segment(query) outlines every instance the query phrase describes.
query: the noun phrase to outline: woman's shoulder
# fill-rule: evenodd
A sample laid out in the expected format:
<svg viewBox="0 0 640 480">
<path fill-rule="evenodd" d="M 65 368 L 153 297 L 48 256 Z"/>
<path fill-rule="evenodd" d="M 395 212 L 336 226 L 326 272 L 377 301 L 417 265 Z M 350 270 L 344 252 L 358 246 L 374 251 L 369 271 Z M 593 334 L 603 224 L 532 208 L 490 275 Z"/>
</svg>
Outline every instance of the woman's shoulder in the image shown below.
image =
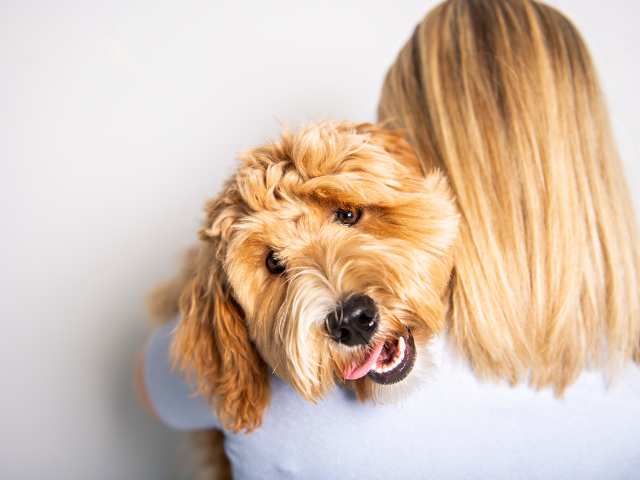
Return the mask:
<svg viewBox="0 0 640 480">
<path fill-rule="evenodd" d="M 305 401 L 288 384 L 272 376 L 272 404 L 262 427 L 250 434 L 227 435 L 227 450 L 239 478 L 254 478 L 254 468 L 269 469 L 273 475 L 312 478 L 347 478 L 358 475 L 424 478 L 428 476 L 454 478 L 466 476 L 477 477 L 479 472 L 490 478 L 522 478 L 539 477 L 562 478 L 589 478 L 599 472 L 611 478 L 627 478 L 640 467 L 640 444 L 635 440 L 640 430 L 640 368 L 631 364 L 615 386 L 607 386 L 601 372 L 585 372 L 561 399 L 548 390 L 535 391 L 525 385 L 511 387 L 507 384 L 479 381 L 464 362 L 457 360 L 442 339 L 434 342 L 432 380 L 393 405 L 361 404 L 348 389 L 336 388 L 332 395 L 315 404 Z"/>
<path fill-rule="evenodd" d="M 636 441 L 640 428 L 640 368 L 634 364 L 627 367 L 615 386 L 608 386 L 602 373 L 585 371 L 560 399 L 549 390 L 535 391 L 525 385 L 514 386 L 478 380 L 465 362 L 458 359 L 442 337 L 432 343 L 432 378 L 396 404 L 360 403 L 351 389 L 338 387 L 316 404 L 306 401 L 285 382 L 272 374 L 270 381 L 273 396 L 262 426 L 248 434 L 226 432 L 225 448 L 237 478 L 347 478 L 368 475 L 372 477 L 461 477 L 522 478 L 538 477 L 561 478 L 591 477 L 628 478 L 640 468 L 640 443 Z M 169 352 L 175 321 L 157 330 L 147 344 L 144 364 L 146 384 L 153 407 L 163 421 L 174 428 L 189 430 L 222 427 L 210 408 L 194 395 L 185 379 L 173 371 Z"/>
</svg>

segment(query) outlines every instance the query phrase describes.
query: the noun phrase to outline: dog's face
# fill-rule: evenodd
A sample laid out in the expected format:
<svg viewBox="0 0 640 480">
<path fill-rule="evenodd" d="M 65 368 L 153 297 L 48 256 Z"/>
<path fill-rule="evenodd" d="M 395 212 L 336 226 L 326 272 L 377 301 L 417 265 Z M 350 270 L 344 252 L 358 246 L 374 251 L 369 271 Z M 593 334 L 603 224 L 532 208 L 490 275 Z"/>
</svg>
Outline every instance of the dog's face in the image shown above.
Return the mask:
<svg viewBox="0 0 640 480">
<path fill-rule="evenodd" d="M 426 346 L 432 335 L 442 329 L 444 320 L 443 302 L 452 267 L 452 250 L 458 235 L 458 216 L 446 180 L 436 172 L 424 178 L 410 149 L 398 133 L 386 132 L 375 127 L 327 123 L 302 128 L 297 134 L 285 130 L 281 140 L 242 155 L 238 173 L 228 182 L 222 195 L 208 205 L 207 225 L 201 233 L 204 244 L 195 267 L 194 280 L 182 298 L 183 319 L 174 345 L 176 352 L 195 367 L 201 390 L 210 395 L 227 424 L 236 429 L 256 427 L 268 398 L 268 382 L 263 362 L 308 400 L 316 400 L 338 381 L 354 382 L 360 398 L 392 398 L 399 387 L 410 385 L 421 376 L 416 373 L 426 360 Z"/>
</svg>

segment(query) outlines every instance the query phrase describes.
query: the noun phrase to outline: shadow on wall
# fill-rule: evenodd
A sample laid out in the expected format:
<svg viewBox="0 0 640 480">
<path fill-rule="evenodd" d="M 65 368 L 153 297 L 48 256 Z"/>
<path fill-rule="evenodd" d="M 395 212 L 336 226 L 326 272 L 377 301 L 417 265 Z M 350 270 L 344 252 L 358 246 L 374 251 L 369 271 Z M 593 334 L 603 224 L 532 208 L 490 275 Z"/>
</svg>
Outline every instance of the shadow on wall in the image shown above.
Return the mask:
<svg viewBox="0 0 640 480">
<path fill-rule="evenodd" d="M 122 442 L 122 450 L 128 453 L 122 460 L 122 464 L 116 469 L 123 472 L 127 478 L 158 480 L 183 479 L 188 480 L 195 477 L 187 469 L 189 434 L 185 432 L 176 432 L 163 425 L 157 420 L 151 417 L 138 403 L 133 385 L 133 366 L 139 350 L 148 335 L 141 327 L 145 325 L 146 319 L 133 317 L 129 323 L 133 327 L 128 331 L 122 331 L 120 347 L 121 354 L 110 358 L 111 363 L 106 370 L 111 374 L 107 381 L 112 387 L 113 396 L 108 403 L 112 409 L 111 416 L 118 424 L 113 426 Z"/>
</svg>

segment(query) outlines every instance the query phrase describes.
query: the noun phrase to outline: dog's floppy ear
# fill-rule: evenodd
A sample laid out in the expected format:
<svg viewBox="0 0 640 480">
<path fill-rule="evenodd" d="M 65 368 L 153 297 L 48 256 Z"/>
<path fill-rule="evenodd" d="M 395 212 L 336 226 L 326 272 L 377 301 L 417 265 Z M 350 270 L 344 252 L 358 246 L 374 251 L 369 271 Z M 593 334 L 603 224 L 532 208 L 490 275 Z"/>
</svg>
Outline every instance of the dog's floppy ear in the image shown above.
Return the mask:
<svg viewBox="0 0 640 480">
<path fill-rule="evenodd" d="M 220 258 L 224 253 L 226 240 L 224 231 L 229 229 L 231 215 L 222 211 L 232 208 L 221 198 L 208 205 L 208 225 L 215 225 L 200 232 L 203 245 L 194 259 L 193 276 L 180 297 L 181 321 L 171 348 L 175 366 L 179 366 L 180 370 L 188 374 L 191 381 L 196 383 L 198 394 L 202 394 L 215 410 L 224 427 L 236 433 L 242 430 L 250 431 L 260 426 L 270 397 L 268 368 L 249 339 L 241 308 L 231 296 Z M 215 218 L 225 217 L 220 223 Z"/>
<path fill-rule="evenodd" d="M 419 161 L 410 145 L 405 139 L 405 132 L 401 130 L 387 130 L 378 125 L 366 123 L 356 126 L 357 133 L 365 133 L 369 134 L 372 141 L 383 148 L 390 156 L 416 174 L 422 176 L 423 172 Z"/>
</svg>

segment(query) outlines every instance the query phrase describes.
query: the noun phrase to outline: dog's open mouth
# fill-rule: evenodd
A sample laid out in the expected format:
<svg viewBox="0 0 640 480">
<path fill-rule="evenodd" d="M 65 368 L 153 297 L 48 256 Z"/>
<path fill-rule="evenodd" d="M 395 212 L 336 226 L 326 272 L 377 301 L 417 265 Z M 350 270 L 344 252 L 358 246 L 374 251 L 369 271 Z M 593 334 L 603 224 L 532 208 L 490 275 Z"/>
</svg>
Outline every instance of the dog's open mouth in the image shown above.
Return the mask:
<svg viewBox="0 0 640 480">
<path fill-rule="evenodd" d="M 364 377 L 366 374 L 372 380 L 377 383 L 386 385 L 396 383 L 403 380 L 411 371 L 414 365 L 416 356 L 414 339 L 409 331 L 406 336 L 399 336 L 393 339 L 389 339 L 375 346 L 362 364 L 359 365 L 355 363 L 344 369 L 344 378 L 352 380 Z"/>
</svg>

